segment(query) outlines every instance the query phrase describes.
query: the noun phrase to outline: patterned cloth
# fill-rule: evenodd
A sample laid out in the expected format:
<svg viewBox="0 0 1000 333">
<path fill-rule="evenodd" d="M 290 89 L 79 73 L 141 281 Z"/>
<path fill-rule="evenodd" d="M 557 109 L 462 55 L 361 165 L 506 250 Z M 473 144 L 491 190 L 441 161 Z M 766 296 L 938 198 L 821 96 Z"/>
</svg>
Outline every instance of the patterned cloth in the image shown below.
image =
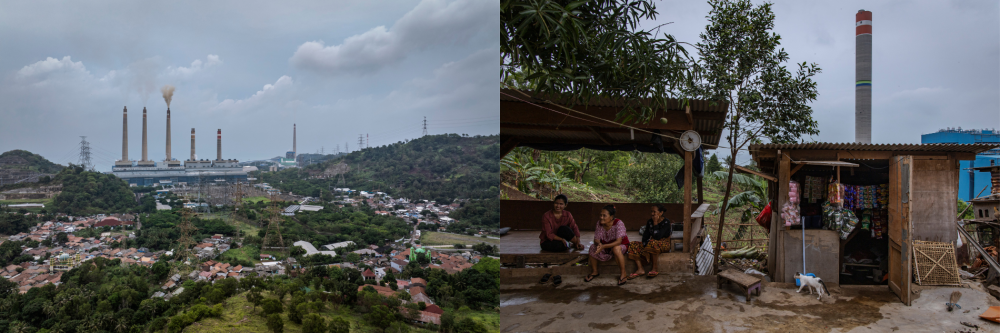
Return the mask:
<svg viewBox="0 0 1000 333">
<path fill-rule="evenodd" d="M 661 253 L 668 252 L 670 251 L 670 245 L 669 238 L 658 240 L 650 239 L 645 246 L 640 242 L 630 242 L 627 253 L 629 258 L 633 260 L 639 260 L 640 257 L 644 259 L 648 262 L 653 258 Z"/>
<path fill-rule="evenodd" d="M 617 239 L 622 238 L 623 242 L 621 249 L 624 254 L 628 250 L 628 245 L 623 243 L 627 240 L 626 229 L 622 220 L 617 219 L 612 222 L 612 227 L 609 229 L 605 229 L 599 221 L 595 227 L 594 240 L 600 240 L 601 245 L 602 244 L 614 243 Z M 597 242 L 589 247 L 589 255 L 600 261 L 607 261 L 613 259 L 613 251 L 611 248 L 607 248 L 602 251 L 597 252 Z"/>
</svg>

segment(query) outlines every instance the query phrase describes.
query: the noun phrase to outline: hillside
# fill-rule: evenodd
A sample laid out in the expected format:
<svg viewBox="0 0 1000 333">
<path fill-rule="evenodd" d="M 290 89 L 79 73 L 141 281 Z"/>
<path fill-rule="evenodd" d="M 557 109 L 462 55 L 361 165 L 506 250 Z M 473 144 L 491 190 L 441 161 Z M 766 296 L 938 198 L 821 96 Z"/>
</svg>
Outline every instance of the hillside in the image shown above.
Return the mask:
<svg viewBox="0 0 1000 333">
<path fill-rule="evenodd" d="M 383 191 L 395 197 L 404 197 L 414 199 L 463 198 L 482 199 L 497 196 L 499 183 L 499 136 L 478 136 L 468 137 L 455 134 L 425 136 L 415 140 L 361 150 L 320 163 L 309 165 L 303 168 L 286 169 L 276 173 L 262 173 L 262 180 L 282 190 L 317 197 L 336 187 L 345 187 L 365 191 Z"/>
<path fill-rule="evenodd" d="M 53 163 L 41 156 L 24 150 L 11 150 L 0 155 L 0 188 L 10 187 L 14 184 L 25 183 L 31 183 L 43 181 L 45 176 L 50 176 L 61 171 L 64 166 Z"/>
<path fill-rule="evenodd" d="M 126 212 L 137 206 L 134 194 L 125 181 L 113 175 L 96 172 L 86 171 L 81 167 L 75 166 L 63 170 L 53 178 L 53 182 L 58 182 L 63 185 L 62 192 L 53 199 L 53 210 L 69 214 L 90 214 Z"/>
</svg>

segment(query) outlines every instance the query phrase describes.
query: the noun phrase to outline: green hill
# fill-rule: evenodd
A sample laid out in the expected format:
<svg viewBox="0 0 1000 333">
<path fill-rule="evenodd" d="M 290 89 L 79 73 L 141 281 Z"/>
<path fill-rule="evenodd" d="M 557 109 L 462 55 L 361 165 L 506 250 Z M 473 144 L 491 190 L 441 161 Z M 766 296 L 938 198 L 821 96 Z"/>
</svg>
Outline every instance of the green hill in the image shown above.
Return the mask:
<svg viewBox="0 0 1000 333">
<path fill-rule="evenodd" d="M 63 186 L 62 192 L 53 199 L 53 209 L 58 212 L 62 212 L 70 214 L 83 214 L 106 213 L 127 212 L 137 206 L 134 194 L 125 181 L 113 175 L 96 172 L 86 171 L 81 167 L 75 166 L 70 168 L 66 168 L 54 177 L 53 182 L 60 182 Z"/>
<path fill-rule="evenodd" d="M 24 150 L 11 150 L 0 155 L 0 169 L 13 170 L 23 170 L 51 174 L 57 173 L 62 170 L 64 166 L 53 163 L 41 156 Z"/>
<path fill-rule="evenodd" d="M 499 137 L 495 135 L 466 137 L 455 134 L 427 136 L 410 141 L 369 148 L 301 168 L 293 168 L 274 173 L 263 173 L 261 179 L 282 190 L 317 197 L 337 187 L 345 187 L 365 191 L 381 191 L 393 196 L 415 199 L 447 199 L 462 198 L 483 199 L 497 196 L 499 183 Z"/>
</svg>

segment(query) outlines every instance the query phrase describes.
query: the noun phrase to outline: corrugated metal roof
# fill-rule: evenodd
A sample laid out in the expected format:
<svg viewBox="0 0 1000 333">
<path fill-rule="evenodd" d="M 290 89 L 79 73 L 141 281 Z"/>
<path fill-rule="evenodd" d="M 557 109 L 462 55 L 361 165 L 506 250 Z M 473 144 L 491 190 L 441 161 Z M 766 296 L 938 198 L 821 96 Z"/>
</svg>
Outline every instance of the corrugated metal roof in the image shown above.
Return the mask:
<svg viewBox="0 0 1000 333">
<path fill-rule="evenodd" d="M 852 143 L 825 143 L 818 142 L 814 143 L 782 144 L 757 144 L 748 146 L 752 154 L 754 151 L 784 149 L 791 150 L 834 150 L 857 151 L 896 151 L 919 152 L 947 152 L 970 153 L 980 153 L 1000 146 L 1000 144 L 992 143 L 962 144 L 937 143 L 933 144 L 874 144 Z"/>
<path fill-rule="evenodd" d="M 692 111 L 727 112 L 728 107 L 728 103 L 721 101 L 712 103 L 714 101 L 689 99 Z M 604 97 L 595 97 L 585 104 L 589 106 L 612 107 L 623 107 L 627 104 L 623 101 Z M 520 91 L 511 89 L 501 89 L 500 101 L 515 102 L 524 102 L 519 99 L 526 99 Z M 549 100 L 563 104 L 562 101 L 567 101 L 572 99 L 563 97 L 545 94 L 538 94 L 530 92 L 523 92 L 539 102 L 543 100 Z M 667 99 L 667 109 L 676 110 L 683 110 L 683 99 Z M 652 99 L 643 99 L 642 105 L 647 105 L 651 103 Z"/>
</svg>

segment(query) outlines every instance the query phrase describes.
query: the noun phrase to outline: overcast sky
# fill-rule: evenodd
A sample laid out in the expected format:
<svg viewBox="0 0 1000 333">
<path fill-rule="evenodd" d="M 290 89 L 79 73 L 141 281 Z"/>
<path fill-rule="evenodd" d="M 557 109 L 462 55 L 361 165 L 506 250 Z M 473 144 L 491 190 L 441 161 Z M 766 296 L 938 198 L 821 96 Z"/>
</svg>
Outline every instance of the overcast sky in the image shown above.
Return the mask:
<svg viewBox="0 0 1000 333">
<path fill-rule="evenodd" d="M 298 153 L 332 152 L 338 149 L 357 150 L 359 133 L 369 135 L 371 147 L 419 137 L 424 115 L 427 119 L 429 133 L 495 134 L 499 132 L 499 4 L 485 0 L 355 1 L 265 1 L 250 6 L 244 1 L 169 1 L 147 2 L 125 1 L 67 2 L 39 1 L 0 2 L 0 150 L 27 149 L 60 164 L 77 161 L 80 136 L 88 136 L 97 170 L 109 171 L 114 159 L 121 159 L 121 109 L 129 108 L 129 158 L 141 159 L 141 112 L 147 106 L 149 159 L 161 162 L 165 156 L 165 104 L 159 88 L 169 83 L 177 88 L 171 105 L 173 158 L 188 159 L 190 128 L 196 128 L 198 158 L 215 158 L 215 130 L 223 130 L 223 157 L 243 160 L 271 158 L 292 149 L 292 123 L 298 124 Z"/>
<path fill-rule="evenodd" d="M 795 62 L 816 62 L 824 71 L 815 78 L 820 96 L 812 105 L 821 134 L 807 139 L 823 142 L 854 142 L 855 42 L 855 15 L 860 8 L 873 12 L 872 99 L 872 143 L 920 143 L 920 136 L 947 127 L 961 127 L 965 129 L 1000 128 L 1000 5 L 993 1 L 776 1 L 772 7 L 776 17 L 774 32 L 782 36 L 782 46 L 790 55 L 789 69 L 795 70 Z M 704 31 L 710 6 L 705 1 L 656 1 L 659 14 L 657 21 L 645 24 L 647 29 L 669 22 L 675 22 L 660 28 L 660 33 L 670 33 L 680 41 L 694 44 L 700 41 L 699 34 Z M 741 155 L 737 163 L 746 164 L 750 157 Z"/>
</svg>

